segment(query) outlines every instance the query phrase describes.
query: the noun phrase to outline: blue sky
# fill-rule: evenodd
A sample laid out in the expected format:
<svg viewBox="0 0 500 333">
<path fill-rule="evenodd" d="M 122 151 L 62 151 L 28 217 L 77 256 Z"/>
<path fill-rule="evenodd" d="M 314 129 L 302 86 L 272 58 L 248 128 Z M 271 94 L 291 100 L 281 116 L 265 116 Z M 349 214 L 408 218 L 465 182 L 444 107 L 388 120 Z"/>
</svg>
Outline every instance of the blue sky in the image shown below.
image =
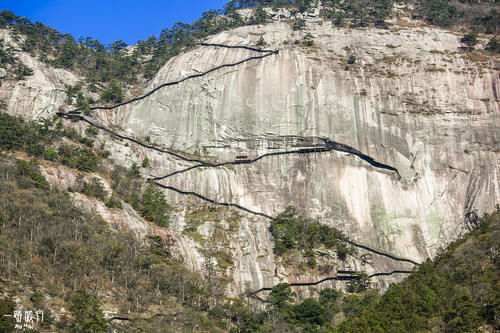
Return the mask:
<svg viewBox="0 0 500 333">
<path fill-rule="evenodd" d="M 200 17 L 203 12 L 210 9 L 221 9 L 227 0 L 120 0 L 85 0 L 81 1 L 69 0 L 1 0 L 0 9 L 7 9 L 20 16 L 26 16 L 33 21 L 39 21 L 58 30 L 63 33 L 70 33 L 76 38 L 89 36 L 105 44 L 118 40 L 123 40 L 129 45 L 155 34 L 157 37 L 162 29 L 171 27 L 175 23 L 179 21 L 191 23 Z"/>
</svg>

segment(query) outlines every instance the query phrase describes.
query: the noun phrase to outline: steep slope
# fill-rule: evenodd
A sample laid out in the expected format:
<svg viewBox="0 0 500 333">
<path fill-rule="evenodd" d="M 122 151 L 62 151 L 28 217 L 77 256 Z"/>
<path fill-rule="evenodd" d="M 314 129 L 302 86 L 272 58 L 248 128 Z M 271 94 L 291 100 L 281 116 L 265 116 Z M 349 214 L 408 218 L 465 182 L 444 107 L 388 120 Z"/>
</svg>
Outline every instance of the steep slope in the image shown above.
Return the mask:
<svg viewBox="0 0 500 333">
<path fill-rule="evenodd" d="M 252 160 L 264 154 L 312 148 L 306 152 L 265 157 L 252 163 L 237 163 L 219 167 L 201 166 L 157 181 L 165 185 L 169 202 L 178 206 L 172 218 L 171 229 L 188 242 L 177 242 L 188 267 L 200 271 L 205 260 L 201 254 L 207 240 L 213 239 L 219 226 L 219 218 L 200 217 L 201 223 L 193 223 L 190 209 L 206 202 L 180 193 L 193 192 L 217 202 L 232 203 L 272 217 L 292 203 L 303 214 L 340 229 L 358 243 L 418 262 L 434 255 L 438 248 L 457 237 L 463 231 L 465 215 L 472 212 L 479 214 L 493 209 L 495 203 L 500 201 L 498 152 L 499 142 L 498 72 L 493 58 L 484 55 L 480 60 L 458 50 L 460 37 L 450 32 L 436 28 L 409 26 L 406 20 L 389 29 L 352 29 L 336 28 L 313 13 L 306 17 L 306 30 L 294 31 L 287 20 L 288 12 L 269 25 L 236 28 L 208 38 L 206 43 L 255 46 L 261 36 L 269 49 L 279 49 L 279 53 L 243 62 L 256 54 L 253 50 L 212 46 L 199 46 L 170 60 L 150 82 L 146 91 L 222 65 L 240 63 L 161 89 L 142 100 L 111 110 L 94 111 L 91 119 L 118 132 L 160 145 L 192 159 L 216 162 Z M 223 268 L 232 282 L 230 295 L 271 286 L 280 281 L 294 282 L 318 280 L 334 271 L 304 273 L 284 266 L 275 256 L 266 218 L 242 212 L 243 217 L 233 234 L 228 233 L 215 245 L 230 253 L 233 264 Z M 145 176 L 160 177 L 200 164 L 186 161 L 133 143 L 126 145 L 101 133 L 101 140 L 117 162 L 126 165 L 148 158 L 150 162 Z M 13 94 L 13 86 L 1 84 L 0 94 L 8 103 L 8 112 L 33 118 L 56 113 L 63 96 L 48 100 L 35 99 L 32 104 L 20 103 L 30 97 L 30 80 L 14 85 L 21 92 Z M 413 268 L 413 264 L 393 260 L 385 256 L 374 255 L 367 266 L 355 258 L 336 262 L 336 268 L 365 269 L 368 274 Z M 67 79 L 43 77 L 39 94 L 55 96 L 72 74 L 63 72 Z M 347 145 L 354 150 L 329 150 L 333 142 Z M 46 68 L 32 60 L 35 76 Z M 386 286 L 390 279 L 382 279 L 379 286 Z M 381 168 L 369 159 L 390 167 Z"/>
<path fill-rule="evenodd" d="M 307 331 L 312 332 L 497 332 L 500 327 L 500 300 L 498 252 L 499 243 L 500 211 L 498 208 L 494 213 L 483 216 L 474 230 L 465 236 L 460 238 L 441 251 L 434 260 L 428 260 L 401 282 L 392 284 L 381 297 L 374 289 L 345 295 L 333 289 L 322 289 L 317 299 L 309 298 L 297 303 L 289 284 L 281 284 L 273 287 L 268 298 L 269 303 L 266 313 L 248 317 L 242 326 L 242 331 L 279 332 Z M 355 288 L 355 284 L 351 283 L 350 287 Z"/>
</svg>

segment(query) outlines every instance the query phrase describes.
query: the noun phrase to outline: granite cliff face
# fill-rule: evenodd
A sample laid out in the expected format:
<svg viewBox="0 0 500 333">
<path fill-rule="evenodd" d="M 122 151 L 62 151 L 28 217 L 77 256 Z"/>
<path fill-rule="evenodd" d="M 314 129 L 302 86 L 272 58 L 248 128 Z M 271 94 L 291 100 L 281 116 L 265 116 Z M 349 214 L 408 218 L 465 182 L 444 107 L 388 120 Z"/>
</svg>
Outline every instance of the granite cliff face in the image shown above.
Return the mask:
<svg viewBox="0 0 500 333">
<path fill-rule="evenodd" d="M 343 230 L 354 241 L 419 262 L 434 255 L 437 249 L 463 233 L 465 214 L 490 212 L 500 200 L 500 119 L 498 62 L 490 56 L 474 57 L 460 50 L 460 36 L 444 30 L 416 25 L 406 21 L 396 22 L 390 30 L 336 28 L 312 14 L 306 18 L 306 30 L 295 32 L 287 21 L 277 19 L 269 25 L 243 27 L 208 37 L 207 43 L 254 46 L 262 36 L 268 49 L 278 49 L 280 53 L 232 67 L 220 69 L 204 76 L 187 80 L 178 85 L 163 88 L 143 100 L 109 111 L 95 111 L 91 117 L 97 122 L 137 138 L 145 139 L 183 154 L 214 162 L 254 159 L 263 154 L 323 146 L 327 139 L 350 146 L 378 162 L 394 168 L 399 172 L 377 167 L 350 153 L 337 151 L 269 156 L 252 163 L 212 167 L 200 167 L 162 179 L 161 183 L 181 190 L 194 192 L 219 202 L 233 203 L 274 217 L 290 204 L 296 206 L 303 214 Z M 166 190 L 168 201 L 176 206 L 170 228 L 180 253 L 189 267 L 200 271 L 204 259 L 200 251 L 221 229 L 226 238 L 212 243 L 228 252 L 233 262 L 223 269 L 231 281 L 231 295 L 281 282 L 312 281 L 329 273 L 311 272 L 304 274 L 283 266 L 273 255 L 273 246 L 266 219 L 241 211 L 235 228 L 227 215 L 215 216 L 195 226 L 194 232 L 186 232 L 189 222 L 188 209 L 205 203 L 201 200 Z M 36 75 L 23 83 L 2 82 L 0 97 L 8 101 L 8 112 L 29 117 L 40 117 L 55 113 L 64 98 L 58 93 L 64 84 L 77 79 L 71 73 L 49 69 L 28 56 Z M 211 46 L 199 46 L 169 61 L 148 84 L 146 92 L 166 82 L 178 80 L 223 64 L 235 63 L 255 55 L 255 51 Z M 128 165 L 147 156 L 150 161 L 149 176 L 159 177 L 196 165 L 134 144 L 127 146 L 108 137 L 105 145 L 117 162 Z M 337 264 L 337 268 L 364 269 L 369 273 L 411 268 L 413 266 L 374 254 L 370 263 L 362 267 L 359 259 Z M 301 42 L 309 32 L 314 44 L 305 47 Z M 378 285 L 385 286 L 393 278 L 381 278 Z M 346 64 L 350 55 L 355 57 L 354 64 Z M 141 220 L 132 214 L 130 219 Z"/>
<path fill-rule="evenodd" d="M 10 79 L 0 72 L 0 99 L 6 102 L 7 112 L 30 119 L 48 118 L 55 114 L 58 110 L 59 106 L 64 105 L 66 96 L 65 91 L 65 85 L 72 85 L 79 81 L 79 78 L 74 74 L 66 70 L 50 67 L 29 54 L 22 52 L 18 42 L 6 29 L 0 29 L 0 38 L 8 45 L 15 48 L 19 61 L 33 70 L 33 75 L 27 77 L 21 81 Z"/>
</svg>

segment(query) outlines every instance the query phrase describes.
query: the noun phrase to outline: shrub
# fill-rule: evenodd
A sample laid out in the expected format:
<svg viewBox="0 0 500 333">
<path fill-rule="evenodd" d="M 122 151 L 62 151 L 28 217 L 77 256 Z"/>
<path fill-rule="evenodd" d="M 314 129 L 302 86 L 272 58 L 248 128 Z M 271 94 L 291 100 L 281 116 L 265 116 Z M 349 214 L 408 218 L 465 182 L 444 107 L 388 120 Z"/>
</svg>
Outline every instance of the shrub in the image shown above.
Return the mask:
<svg viewBox="0 0 500 333">
<path fill-rule="evenodd" d="M 131 166 L 131 171 L 134 176 L 139 177 L 141 176 L 140 169 L 136 162 L 133 162 Z"/>
<path fill-rule="evenodd" d="M 58 158 L 58 154 L 54 149 L 49 147 L 45 152 L 44 155 L 44 159 L 51 161 L 56 161 Z"/>
<path fill-rule="evenodd" d="M 65 85 L 66 101 L 67 104 L 71 104 L 73 103 L 73 99 L 78 95 L 76 94 L 81 94 L 81 84 L 76 84 L 74 85 Z"/>
<path fill-rule="evenodd" d="M 292 30 L 302 30 L 306 27 L 306 23 L 304 19 L 296 19 L 293 24 L 292 28 L 294 29 Z"/>
<path fill-rule="evenodd" d="M 257 43 L 258 46 L 263 46 L 267 45 L 267 44 L 263 37 L 261 36 Z"/>
<path fill-rule="evenodd" d="M 76 161 L 76 168 L 83 171 L 95 171 L 97 168 L 98 158 L 95 154 L 91 149 L 83 148 L 78 151 L 78 158 Z"/>
<path fill-rule="evenodd" d="M 105 102 L 118 103 L 122 101 L 124 96 L 121 88 L 116 80 L 112 80 L 108 88 L 103 91 L 102 91 L 100 96 L 102 101 Z"/>
<path fill-rule="evenodd" d="M 253 15 L 252 16 L 249 21 L 250 24 L 262 24 L 266 23 L 269 19 L 269 15 L 268 14 L 263 8 L 263 7 L 260 6 L 256 8 Z"/>
<path fill-rule="evenodd" d="M 104 201 L 108 197 L 108 193 L 105 189 L 104 185 L 100 179 L 94 176 L 91 181 L 87 183 L 81 176 L 77 179 L 77 185 L 76 190 L 79 192 L 88 196 L 93 196 L 98 198 Z"/>
<path fill-rule="evenodd" d="M 334 19 L 333 24 L 338 27 L 340 27 L 344 26 L 344 16 L 341 12 L 337 12 Z"/>
<path fill-rule="evenodd" d="M 32 180 L 30 186 L 35 186 L 35 187 L 48 190 L 50 187 L 47 181 L 44 176 L 40 173 L 38 164 L 33 160 L 29 162 L 22 160 L 16 160 L 17 167 L 17 171 L 18 175 L 23 176 L 27 179 Z"/>
<path fill-rule="evenodd" d="M 469 49 L 470 52 L 478 42 L 477 38 L 477 34 L 473 32 L 473 33 L 466 34 L 462 39 L 461 37 L 461 42 L 467 45 Z"/>
<path fill-rule="evenodd" d="M 429 23 L 443 27 L 449 27 L 453 25 L 457 20 L 463 16 L 463 12 L 461 12 L 452 4 L 446 0 L 424 0 L 418 4 L 418 10 L 426 19 Z"/>
<path fill-rule="evenodd" d="M 15 56 L 13 48 L 7 45 L 6 44 L 3 39 L 0 39 L 0 67 L 2 67 L 6 68 L 10 65 L 14 64 L 17 62 L 17 58 Z"/>
<path fill-rule="evenodd" d="M 325 313 L 325 308 L 314 299 L 308 298 L 301 303 L 293 307 L 294 317 L 302 326 L 308 324 L 320 326 L 326 322 Z"/>
<path fill-rule="evenodd" d="M 26 76 L 30 76 L 33 75 L 34 71 L 30 68 L 26 66 L 23 64 L 19 64 L 16 68 L 14 74 L 16 79 L 20 80 L 24 80 Z"/>
<path fill-rule="evenodd" d="M 339 230 L 319 223 L 320 222 L 305 219 L 296 215 L 296 211 L 293 206 L 289 206 L 286 210 L 271 221 L 270 230 L 273 237 L 274 245 L 274 251 L 276 255 L 283 255 L 293 249 L 297 249 L 304 252 L 308 260 L 308 264 L 312 267 L 316 266 L 315 254 L 312 248 L 313 244 L 318 245 L 323 245 L 327 248 L 335 249 L 344 260 L 347 255 L 356 253 L 355 249 L 344 241 L 347 237 Z"/>
<path fill-rule="evenodd" d="M 291 304 L 294 300 L 295 294 L 292 290 L 289 284 L 285 283 L 280 283 L 273 287 L 271 291 L 267 300 L 271 307 L 278 310 L 281 310 L 287 307 L 291 306 Z"/>
<path fill-rule="evenodd" d="M 96 136 L 98 134 L 98 130 L 95 126 L 91 125 L 87 127 L 85 131 L 86 134 L 92 136 Z"/>
<path fill-rule="evenodd" d="M 489 41 L 485 49 L 488 51 L 494 52 L 497 53 L 500 51 L 500 45 L 497 40 L 496 37 L 492 37 Z"/>
<path fill-rule="evenodd" d="M 50 142 L 50 138 L 47 134 L 47 129 L 43 126 L 33 121 L 26 121 L 21 118 L 12 116 L 4 113 L 0 113 L 0 147 L 8 150 L 17 149 L 21 149 L 36 156 L 41 156 L 45 151 L 44 146 Z"/>
<path fill-rule="evenodd" d="M 22 119 L 10 116 L 9 114 L 0 113 L 0 146 L 8 150 L 22 147 L 22 140 L 24 133 L 24 129 L 23 127 L 24 123 Z"/>
<path fill-rule="evenodd" d="M 3 299 L 1 300 L 0 301 L 0 331 L 3 332 L 13 332 L 14 330 L 14 321 L 11 316 L 16 308 L 16 304 L 10 299 Z"/>
<path fill-rule="evenodd" d="M 347 291 L 351 292 L 352 293 L 359 293 L 364 291 L 368 289 L 370 285 L 370 281 L 367 274 L 363 272 L 359 275 L 359 279 L 350 280 L 347 286 Z"/>
<path fill-rule="evenodd" d="M 90 139 L 85 137 L 79 137 L 78 139 L 78 143 L 79 142 L 85 145 L 90 148 L 93 146 L 93 140 Z"/>
<path fill-rule="evenodd" d="M 123 208 L 122 204 L 120 200 L 113 196 L 111 196 L 105 203 L 106 207 L 111 208 L 117 208 L 121 209 Z"/>
<path fill-rule="evenodd" d="M 82 290 L 76 292 L 71 299 L 72 304 L 70 308 L 73 318 L 71 326 L 73 332 L 91 332 L 95 333 L 107 331 L 107 325 L 102 310 L 100 309 L 98 301 L 86 292 Z"/>
<path fill-rule="evenodd" d="M 303 42 L 305 46 L 312 46 L 314 42 L 313 43 L 313 38 L 314 38 L 312 34 L 308 33 L 304 36 Z"/>
<path fill-rule="evenodd" d="M 68 144 L 62 144 L 58 149 L 58 154 L 61 158 L 61 163 L 69 167 L 74 168 L 76 167 L 76 164 L 74 156 L 77 155 L 77 149 L 74 147 Z"/>
<path fill-rule="evenodd" d="M 140 209 L 140 201 L 139 194 L 143 183 L 142 179 L 137 176 L 129 169 L 119 166 L 117 166 L 113 171 L 111 175 L 112 183 L 112 187 L 115 192 L 126 202 L 130 203 L 135 209 Z"/>
</svg>

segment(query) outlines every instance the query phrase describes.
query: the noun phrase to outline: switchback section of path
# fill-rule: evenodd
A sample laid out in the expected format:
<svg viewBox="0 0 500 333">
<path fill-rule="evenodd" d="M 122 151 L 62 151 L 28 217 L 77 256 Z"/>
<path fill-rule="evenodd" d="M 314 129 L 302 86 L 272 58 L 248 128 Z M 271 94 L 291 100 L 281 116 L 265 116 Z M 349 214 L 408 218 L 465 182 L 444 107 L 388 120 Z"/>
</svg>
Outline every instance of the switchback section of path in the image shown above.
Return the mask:
<svg viewBox="0 0 500 333">
<path fill-rule="evenodd" d="M 185 191 L 172 186 L 167 185 L 154 181 L 155 184 L 161 188 L 172 191 L 182 195 L 191 195 L 196 197 L 202 200 L 210 203 L 216 205 L 236 208 L 251 214 L 266 218 L 267 219 L 272 220 L 275 218 L 267 214 L 249 209 L 238 204 L 233 203 L 219 202 L 215 200 L 209 198 L 198 193 L 190 191 Z M 419 263 L 409 259 L 398 257 L 389 253 L 379 250 L 370 247 L 356 242 L 351 240 L 347 238 L 342 238 L 341 240 L 353 246 L 360 248 L 378 255 L 386 257 L 395 261 L 406 262 L 415 265 L 420 265 Z"/>
<path fill-rule="evenodd" d="M 166 175 L 151 178 L 151 180 L 162 180 L 173 176 L 179 174 L 190 171 L 197 168 L 206 167 L 221 167 L 231 165 L 251 164 L 267 157 L 283 155 L 320 153 L 325 152 L 335 151 L 347 153 L 351 155 L 356 156 L 376 168 L 390 171 L 391 172 L 395 172 L 400 179 L 399 171 L 396 168 L 389 165 L 378 162 L 368 155 L 364 154 L 352 147 L 342 143 L 337 142 L 325 137 L 300 137 L 304 139 L 312 139 L 316 138 L 322 140 L 325 144 L 313 147 L 294 150 L 268 153 L 264 154 L 252 159 L 237 160 L 218 163 L 212 163 L 200 161 L 198 165 L 195 165 L 182 170 L 178 170 Z"/>
<path fill-rule="evenodd" d="M 376 161 L 371 157 L 362 153 L 354 148 L 345 144 L 336 142 L 328 138 L 322 137 L 318 138 L 324 141 L 324 145 L 308 148 L 286 151 L 267 153 L 259 156 L 253 159 L 238 160 L 215 163 L 194 158 L 190 158 L 176 152 L 149 144 L 135 138 L 121 134 L 97 122 L 92 120 L 78 112 L 73 111 L 69 113 L 57 112 L 58 116 L 69 119 L 78 119 L 105 131 L 117 137 L 134 143 L 142 147 L 170 155 L 176 158 L 187 162 L 198 163 L 185 169 L 175 171 L 169 174 L 150 178 L 155 181 L 168 178 L 178 174 L 184 173 L 197 168 L 204 167 L 216 168 L 231 165 L 238 165 L 251 164 L 267 157 L 283 155 L 304 154 L 308 154 L 335 151 L 344 152 L 358 157 L 376 168 L 382 169 L 395 172 L 399 178 L 399 173 L 397 169 L 393 167 Z"/>
<path fill-rule="evenodd" d="M 235 203 L 218 202 L 195 192 L 182 190 L 177 188 L 159 183 L 158 180 L 164 179 L 199 167 L 217 167 L 226 165 L 249 164 L 253 163 L 265 157 L 292 154 L 305 154 L 327 152 L 334 150 L 351 154 L 360 158 L 374 167 L 396 172 L 399 176 L 398 170 L 391 166 L 376 161 L 371 157 L 347 145 L 333 141 L 328 138 L 320 137 L 324 144 L 313 148 L 305 148 L 292 151 L 286 151 L 264 154 L 253 159 L 247 160 L 238 160 L 220 163 L 212 163 L 198 159 L 187 157 L 171 150 L 165 149 L 145 143 L 137 139 L 118 133 L 95 121 L 90 120 L 81 113 L 81 108 L 66 113 L 58 111 L 57 115 L 65 118 L 82 120 L 119 138 L 133 142 L 137 145 L 163 153 L 167 154 L 181 160 L 198 164 L 183 170 L 176 171 L 166 176 L 152 178 L 156 185 L 167 190 L 173 191 L 183 195 L 192 195 L 200 199 L 216 205 L 231 207 L 268 219 L 273 219 L 273 217 L 264 213 L 252 210 Z M 143 95 L 124 102 L 110 106 L 96 106 L 89 109 L 91 110 L 111 110 L 146 98 L 162 88 L 179 84 L 187 80 L 201 77 L 223 68 L 236 66 L 252 60 L 259 59 L 275 54 L 279 54 L 277 50 L 264 50 L 246 46 L 231 46 L 220 44 L 215 44 L 201 43 L 200 46 L 213 47 L 221 47 L 233 49 L 238 48 L 263 53 L 263 55 L 250 57 L 237 62 L 218 66 L 204 72 L 188 76 L 180 80 L 164 83 Z M 355 242 L 348 239 L 342 239 L 346 242 L 352 245 L 382 256 L 398 261 L 407 262 L 416 265 L 420 265 L 412 260 L 398 257 L 393 255 Z"/>
<path fill-rule="evenodd" d="M 171 151 L 150 145 L 144 143 L 140 141 L 130 137 L 122 135 L 96 122 L 90 120 L 80 114 L 73 114 L 71 115 L 63 114 L 59 116 L 70 118 L 77 118 L 106 131 L 122 139 L 128 140 L 146 148 L 170 155 L 188 162 L 194 162 L 201 163 L 186 169 L 167 175 L 169 177 L 175 174 L 188 171 L 201 166 L 214 167 L 231 164 L 247 164 L 255 162 L 260 159 L 265 157 L 274 155 L 295 154 L 315 153 L 329 151 L 333 150 L 328 148 L 316 148 L 302 149 L 295 151 L 270 153 L 260 156 L 253 160 L 243 161 L 227 162 L 218 164 L 214 164 L 197 159 L 191 159 Z M 212 204 L 236 208 L 245 212 L 272 220 L 273 217 L 264 213 L 256 211 L 250 209 L 234 203 L 219 202 L 195 192 L 182 190 L 172 186 L 162 184 L 158 181 L 167 177 L 150 178 L 158 186 L 164 189 L 176 192 L 183 195 L 191 195 Z M 401 258 L 385 252 L 360 244 L 348 239 L 344 239 L 345 242 L 373 253 L 398 261 L 407 262 L 416 265 L 420 264 L 410 259 Z"/>
</svg>

